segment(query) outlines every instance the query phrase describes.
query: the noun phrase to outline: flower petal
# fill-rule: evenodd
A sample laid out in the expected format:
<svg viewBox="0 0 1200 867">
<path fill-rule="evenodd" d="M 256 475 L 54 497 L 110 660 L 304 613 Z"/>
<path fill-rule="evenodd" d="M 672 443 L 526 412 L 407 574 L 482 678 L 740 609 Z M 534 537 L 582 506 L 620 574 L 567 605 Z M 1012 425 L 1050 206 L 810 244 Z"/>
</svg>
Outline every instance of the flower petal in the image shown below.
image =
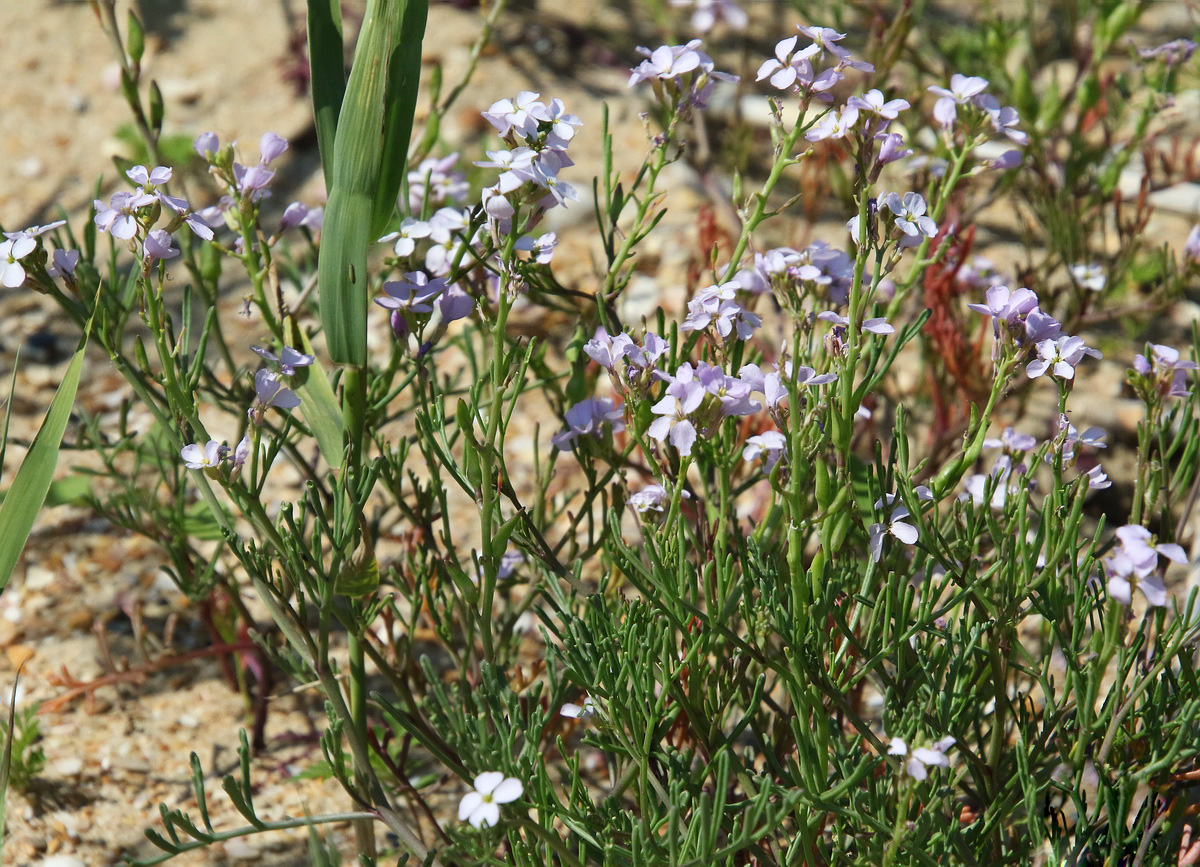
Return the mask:
<svg viewBox="0 0 1200 867">
<path fill-rule="evenodd" d="M 523 784 L 515 778 L 509 778 L 505 779 L 492 793 L 494 803 L 507 803 L 515 800 L 523 795 Z"/>
<path fill-rule="evenodd" d="M 499 807 L 494 803 L 482 803 L 468 818 L 469 823 L 476 828 L 481 828 L 497 825 L 499 818 Z"/>
<path fill-rule="evenodd" d="M 476 791 L 482 795 L 487 795 L 492 793 L 504 780 L 504 774 L 500 772 L 485 772 L 478 775 L 474 781 L 474 787 Z"/>
<path fill-rule="evenodd" d="M 483 797 L 478 791 L 472 791 L 463 796 L 460 802 L 458 812 L 458 817 L 460 821 L 467 820 L 483 803 Z"/>
</svg>

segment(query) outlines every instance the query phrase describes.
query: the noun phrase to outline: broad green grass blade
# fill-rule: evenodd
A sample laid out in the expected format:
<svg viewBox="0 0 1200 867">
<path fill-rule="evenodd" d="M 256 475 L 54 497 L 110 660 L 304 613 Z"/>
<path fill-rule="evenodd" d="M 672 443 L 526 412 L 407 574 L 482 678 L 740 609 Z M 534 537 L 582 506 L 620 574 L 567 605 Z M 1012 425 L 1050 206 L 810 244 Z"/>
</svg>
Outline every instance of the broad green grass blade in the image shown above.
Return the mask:
<svg viewBox="0 0 1200 867">
<path fill-rule="evenodd" d="M 310 87 L 312 95 L 315 125 L 327 192 L 332 188 L 333 159 L 337 122 L 346 86 L 343 33 L 339 0 L 308 0 L 307 24 L 310 65 Z"/>
<path fill-rule="evenodd" d="M 385 150 L 384 133 L 390 120 L 387 102 L 391 63 L 400 61 L 400 47 L 408 0 L 370 0 L 357 44 L 341 112 L 338 116 L 332 173 L 332 186 L 326 211 L 319 262 L 320 312 L 331 358 L 335 363 L 359 366 L 366 364 L 366 328 L 368 282 L 366 268 L 368 246 L 376 239 L 374 205 L 381 181 Z"/>
<path fill-rule="evenodd" d="M 322 455 L 332 469 L 340 469 L 343 463 L 345 444 L 345 429 L 342 411 L 325 371 L 318 358 L 313 364 L 299 369 L 291 384 L 300 400 L 303 417 L 315 436 Z M 304 353 L 315 356 L 311 342 L 302 329 L 295 325 L 293 320 L 292 345 L 301 348 Z"/>
<path fill-rule="evenodd" d="M 404 10 L 399 38 L 389 63 L 387 94 L 387 110 L 380 178 L 373 205 L 372 235 L 376 237 L 383 234 L 395 210 L 397 198 L 406 169 L 415 109 L 419 91 L 421 64 L 421 48 L 425 31 L 428 11 L 428 0 L 408 0 Z"/>
<path fill-rule="evenodd" d="M 32 529 L 36 516 L 48 493 L 57 463 L 61 443 L 73 406 L 81 374 L 88 336 L 86 332 L 79 348 L 70 363 L 40 429 L 22 463 L 0 509 L 0 591 L 6 586 Z"/>
</svg>

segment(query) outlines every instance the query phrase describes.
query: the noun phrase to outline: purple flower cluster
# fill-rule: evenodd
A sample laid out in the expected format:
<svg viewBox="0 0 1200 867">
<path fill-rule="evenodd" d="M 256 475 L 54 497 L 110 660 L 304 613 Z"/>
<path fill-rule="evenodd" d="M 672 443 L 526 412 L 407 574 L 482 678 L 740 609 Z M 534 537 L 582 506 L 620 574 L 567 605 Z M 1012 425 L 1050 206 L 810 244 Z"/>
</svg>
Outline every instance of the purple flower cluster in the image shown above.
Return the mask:
<svg viewBox="0 0 1200 867">
<path fill-rule="evenodd" d="M 985 93 L 989 83 L 986 79 L 975 76 L 966 76 L 957 73 L 952 76 L 949 88 L 930 86 L 928 90 L 938 96 L 933 112 L 935 120 L 946 130 L 952 130 L 959 120 L 958 111 L 963 109 L 975 117 L 986 119 L 995 133 L 1006 137 L 1020 147 L 1028 143 L 1028 135 L 1017 128 L 1020 118 L 1015 108 L 1008 106 L 1001 107 L 995 97 Z"/>
<path fill-rule="evenodd" d="M 737 293 L 742 287 L 736 280 L 700 289 L 689 303 L 687 316 L 679 328 L 683 331 L 702 331 L 713 325 L 724 340 L 732 336 L 738 340 L 747 341 L 762 324 L 762 318 L 739 305 L 735 299 Z"/>
<path fill-rule="evenodd" d="M 1054 317 L 1041 310 L 1037 295 L 1027 288 L 1012 289 L 1003 285 L 990 287 L 985 294 L 986 304 L 969 303 L 968 308 L 992 318 L 998 353 L 1002 346 L 1015 344 L 1022 349 L 1032 346 L 1035 357 L 1028 363 L 1026 371 L 1029 378 L 1037 378 L 1047 373 L 1062 380 L 1073 380 L 1075 368 L 1086 355 L 1098 359 L 1103 357 L 1099 351 L 1086 345 L 1081 337 L 1061 334 L 1061 325 Z"/>
<path fill-rule="evenodd" d="M 834 249 L 819 239 L 800 251 L 785 247 L 774 248 L 762 253 L 754 253 L 754 266 L 738 271 L 734 279 L 745 291 L 755 294 L 773 293 L 784 300 L 793 295 L 802 287 L 818 294 L 823 294 L 833 305 L 840 306 L 847 303 L 854 272 L 854 261 L 846 252 Z"/>
<path fill-rule="evenodd" d="M 1200 367 L 1196 362 L 1181 360 L 1179 351 L 1166 345 L 1150 344 L 1146 353 L 1135 357 L 1133 361 L 1134 370 L 1152 390 L 1165 397 L 1185 397 L 1189 395 L 1187 377 L 1189 371 L 1194 371 Z"/>
<path fill-rule="evenodd" d="M 565 151 L 582 122 L 574 115 L 567 113 L 561 100 L 553 98 L 548 105 L 540 101 L 538 92 L 523 91 L 512 99 L 504 99 L 492 104 L 482 115 L 495 127 L 509 149 L 488 152 L 489 160 L 476 162 L 477 166 L 503 169 L 495 184 L 483 190 L 484 209 L 495 232 L 502 236 L 511 233 L 511 221 L 520 205 L 532 199 L 539 209 L 548 209 L 571 200 L 578 200 L 578 194 L 571 185 L 559 179 L 558 172 L 574 164 Z"/>
<path fill-rule="evenodd" d="M 694 39 L 683 45 L 661 46 L 653 50 L 643 47 L 636 50 L 647 59 L 631 70 L 630 87 L 645 81 L 650 81 L 659 100 L 669 103 L 675 111 L 681 112 L 688 108 L 704 109 L 716 81 L 737 82 L 739 76 L 717 71 L 711 58 L 700 49 L 701 39 Z"/>
<path fill-rule="evenodd" d="M 875 70 L 872 64 L 854 59 L 849 51 L 837 44 L 846 36 L 829 28 L 799 26 L 799 35 L 787 37 L 776 44 L 773 58 L 766 60 L 759 68 L 756 81 L 767 79 L 775 89 L 801 94 L 805 97 L 815 97 L 824 101 L 833 101 L 828 91 L 844 78 L 843 70 L 851 68 L 870 73 Z M 837 122 L 846 128 L 852 127 L 857 119 L 859 105 L 848 105 Z M 833 64 L 817 72 L 812 61 L 826 59 Z M 809 45 L 799 46 L 800 34 L 810 40 Z M 879 104 L 883 104 L 881 94 Z"/>
</svg>

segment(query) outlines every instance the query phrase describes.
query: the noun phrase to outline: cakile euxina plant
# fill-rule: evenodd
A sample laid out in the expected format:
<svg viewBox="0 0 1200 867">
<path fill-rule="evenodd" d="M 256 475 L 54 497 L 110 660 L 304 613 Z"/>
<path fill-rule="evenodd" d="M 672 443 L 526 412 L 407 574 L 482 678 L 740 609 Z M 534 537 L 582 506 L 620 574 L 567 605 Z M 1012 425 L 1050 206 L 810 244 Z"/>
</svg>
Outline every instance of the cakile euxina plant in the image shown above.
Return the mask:
<svg viewBox="0 0 1200 867">
<path fill-rule="evenodd" d="M 64 223 L 10 234 L 3 282 L 50 293 L 124 374 L 153 428 L 104 433 L 86 418 L 80 443 L 98 452 L 116 493 L 96 495 L 102 514 L 161 541 L 181 589 L 197 600 L 220 588 L 273 666 L 320 691 L 325 711 L 320 772 L 337 778 L 352 804 L 345 813 L 269 818 L 255 804 L 249 738 L 242 734 L 240 770 L 222 785 L 248 826 L 214 827 L 205 770 L 193 755 L 194 809 L 163 808 L 159 859 L 258 831 L 353 823 L 359 863 L 382 861 L 381 844 L 423 864 L 1185 864 L 1200 737 L 1197 596 L 1165 572 L 1168 562 L 1187 567 L 1200 446 L 1194 341 L 1104 344 L 1145 406 L 1127 510 L 1111 527 L 1088 498 L 1114 484 L 1099 462 L 1107 433 L 1084 425 L 1078 383 L 1106 363 L 1087 324 L 1120 304 L 1130 272 L 1155 244 L 1124 230 L 1116 254 L 1099 244 L 1090 222 L 1065 246 L 1048 196 L 1041 221 L 1026 222 L 1034 281 L 975 258 L 982 209 L 1029 195 L 1028 179 L 1054 175 L 1061 123 L 1086 138 L 1087 122 L 1055 110 L 987 53 L 982 68 L 943 68 L 975 35 L 932 28 L 911 8 L 872 38 L 804 24 L 738 77 L 697 39 L 643 50 L 628 85 L 646 105 L 647 151 L 639 168 L 624 171 L 609 127 L 590 131 L 562 100 L 523 90 L 482 110 L 490 130 L 469 161 L 441 152 L 440 116 L 471 89 L 461 82 L 443 100 L 437 71 L 426 130 L 411 136 L 426 12 L 423 2 L 369 1 L 346 78 L 338 3 L 309 2 L 313 103 L 329 205 L 271 210 L 268 197 L 289 143 L 267 132 L 254 155 L 207 132 L 194 146 L 219 205 L 193 208 L 172 166 L 123 166 L 128 186 L 97 202 L 79 237 Z M 767 163 L 736 182 L 730 242 L 702 252 L 709 271 L 685 305 L 640 318 L 628 297 L 649 237 L 664 231 L 671 163 L 686 160 L 721 88 L 765 101 L 770 115 Z M 541 229 L 552 210 L 589 207 L 577 142 L 590 135 L 604 145 L 594 196 L 596 269 L 591 284 L 567 288 L 554 275 L 558 234 Z M 847 168 L 843 224 L 819 227 L 804 246 L 769 246 L 766 237 L 795 237 L 794 179 L 816 159 Z M 1154 249 L 1155 296 L 1169 303 L 1200 276 L 1200 228 L 1179 251 Z M 134 18 L 124 40 L 106 15 L 151 155 L 166 108 L 144 105 Z M 1130 59 L 1129 80 L 1169 95 L 1190 61 L 1190 42 Z M 239 265 L 258 346 L 232 345 L 217 310 L 227 266 Z M 1082 3 L 1077 13 L 1107 34 L 1095 50 L 1111 54 L 1143 5 Z M 732 0 L 695 9 L 695 28 L 751 26 Z M 530 337 L 516 323 L 551 312 L 571 316 L 563 341 Z M 1066 173 L 1110 191 L 1100 153 Z M 1133 147 L 1148 139 L 1143 103 L 1129 100 L 1127 128 Z M 303 481 L 279 502 L 273 466 L 291 461 Z M 1104 77 L 1089 58 L 1077 108 Z M 1098 193 L 1085 219 L 1115 219 Z M 958 383 L 931 401 L 928 382 Z"/>
</svg>

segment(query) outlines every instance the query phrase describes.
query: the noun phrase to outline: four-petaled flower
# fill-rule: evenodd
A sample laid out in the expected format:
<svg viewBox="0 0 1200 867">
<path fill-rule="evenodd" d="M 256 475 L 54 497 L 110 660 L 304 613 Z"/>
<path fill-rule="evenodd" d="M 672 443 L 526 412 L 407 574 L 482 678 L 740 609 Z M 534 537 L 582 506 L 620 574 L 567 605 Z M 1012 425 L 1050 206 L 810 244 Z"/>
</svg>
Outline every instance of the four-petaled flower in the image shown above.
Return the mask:
<svg viewBox="0 0 1200 867">
<path fill-rule="evenodd" d="M 1026 371 L 1029 378 L 1036 378 L 1048 372 L 1053 376 L 1066 380 L 1072 380 L 1074 376 L 1074 368 L 1086 354 L 1098 359 L 1103 357 L 1099 351 L 1086 346 L 1082 338 L 1075 336 L 1060 336 L 1054 339 L 1041 340 L 1037 344 L 1038 357 L 1028 364 Z"/>
<path fill-rule="evenodd" d="M 923 782 L 927 777 L 929 767 L 949 767 L 950 763 L 945 751 L 957 741 L 954 737 L 949 736 L 936 742 L 930 747 L 921 747 L 911 750 L 903 738 L 894 737 L 889 740 L 888 755 L 906 758 L 905 770 L 912 779 Z"/>
<path fill-rule="evenodd" d="M 223 443 L 215 440 L 211 440 L 204 446 L 193 443 L 183 447 L 180 454 L 184 461 L 186 467 L 193 469 L 203 469 L 219 465 L 223 459 L 225 447 Z"/>
<path fill-rule="evenodd" d="M 519 798 L 523 793 L 523 784 L 515 778 L 505 776 L 500 772 L 484 772 L 475 777 L 473 790 L 464 795 L 459 804 L 458 817 L 460 821 L 466 821 L 476 829 L 496 825 L 499 820 L 499 804 L 509 803 Z"/>
<path fill-rule="evenodd" d="M 21 286 L 26 278 L 26 273 L 19 261 L 33 251 L 36 245 L 35 239 L 23 235 L 0 242 L 0 284 L 8 288 L 16 288 Z"/>
<path fill-rule="evenodd" d="M 937 226 L 933 219 L 926 215 L 927 206 L 923 196 L 914 192 L 907 192 L 902 196 L 894 192 L 885 197 L 884 204 L 895 216 L 895 224 L 904 234 L 915 238 L 922 235 L 931 238 L 937 236 Z"/>
</svg>

